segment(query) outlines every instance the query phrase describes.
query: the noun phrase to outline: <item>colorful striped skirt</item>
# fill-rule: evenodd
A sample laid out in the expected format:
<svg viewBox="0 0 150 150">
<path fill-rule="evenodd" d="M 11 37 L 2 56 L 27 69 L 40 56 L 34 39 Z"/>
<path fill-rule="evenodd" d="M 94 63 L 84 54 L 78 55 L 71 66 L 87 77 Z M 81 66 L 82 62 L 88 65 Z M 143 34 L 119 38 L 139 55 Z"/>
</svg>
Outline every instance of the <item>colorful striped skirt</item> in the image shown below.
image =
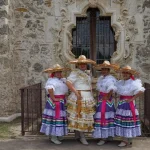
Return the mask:
<svg viewBox="0 0 150 150">
<path fill-rule="evenodd" d="M 96 138 L 108 138 L 109 136 L 114 137 L 115 133 L 114 119 L 115 111 L 114 103 L 113 102 L 111 97 L 108 101 L 102 100 L 102 97 L 106 94 L 108 93 L 103 93 L 101 92 L 98 99 L 98 103 L 96 108 L 96 112 L 94 116 L 94 128 L 93 137 Z"/>
<path fill-rule="evenodd" d="M 115 123 L 116 129 L 115 134 L 118 136 L 129 138 L 136 137 L 136 136 L 140 136 L 141 134 L 141 130 L 139 116 L 138 110 L 137 110 L 134 102 L 131 102 L 129 103 L 122 99 L 120 99 L 120 102 L 119 100 L 118 104 L 115 117 Z"/>
<path fill-rule="evenodd" d="M 63 136 L 68 134 L 67 123 L 66 111 L 65 106 L 65 99 L 60 100 L 62 101 L 56 102 L 51 102 L 53 101 L 49 98 L 48 98 L 42 117 L 42 124 L 40 132 L 45 133 L 47 135 L 59 136 Z"/>
</svg>

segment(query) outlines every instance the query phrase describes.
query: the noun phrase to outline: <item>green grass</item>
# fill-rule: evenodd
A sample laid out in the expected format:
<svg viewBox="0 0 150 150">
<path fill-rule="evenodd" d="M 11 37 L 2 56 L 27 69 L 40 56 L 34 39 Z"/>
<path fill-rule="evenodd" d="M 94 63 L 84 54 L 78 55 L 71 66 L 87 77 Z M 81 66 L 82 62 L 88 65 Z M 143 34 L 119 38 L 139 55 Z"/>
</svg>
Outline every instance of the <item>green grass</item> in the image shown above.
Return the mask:
<svg viewBox="0 0 150 150">
<path fill-rule="evenodd" d="M 14 120 L 13 121 L 8 123 L 2 122 L 0 122 L 0 139 L 9 138 L 11 138 L 15 136 L 13 132 L 10 130 L 11 128 L 12 127 L 20 125 L 21 118 L 18 118 Z"/>
</svg>

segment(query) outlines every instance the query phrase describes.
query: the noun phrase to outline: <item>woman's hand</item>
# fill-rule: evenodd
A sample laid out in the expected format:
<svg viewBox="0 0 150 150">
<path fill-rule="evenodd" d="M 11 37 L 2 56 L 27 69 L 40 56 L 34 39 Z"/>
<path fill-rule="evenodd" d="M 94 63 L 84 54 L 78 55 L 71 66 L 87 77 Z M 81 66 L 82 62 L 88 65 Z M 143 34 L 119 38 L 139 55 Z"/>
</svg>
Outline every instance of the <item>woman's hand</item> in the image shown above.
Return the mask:
<svg viewBox="0 0 150 150">
<path fill-rule="evenodd" d="M 54 101 L 60 101 L 62 99 L 56 98 L 51 99 Z"/>
<path fill-rule="evenodd" d="M 108 96 L 104 96 L 103 95 L 102 100 L 108 100 Z"/>
<path fill-rule="evenodd" d="M 82 99 L 81 95 L 77 95 L 77 100 L 81 100 Z"/>
<path fill-rule="evenodd" d="M 134 100 L 136 98 L 131 98 L 126 100 L 128 103 Z"/>
<path fill-rule="evenodd" d="M 77 96 L 77 100 L 81 100 L 82 98 L 78 91 L 74 94 Z"/>
</svg>

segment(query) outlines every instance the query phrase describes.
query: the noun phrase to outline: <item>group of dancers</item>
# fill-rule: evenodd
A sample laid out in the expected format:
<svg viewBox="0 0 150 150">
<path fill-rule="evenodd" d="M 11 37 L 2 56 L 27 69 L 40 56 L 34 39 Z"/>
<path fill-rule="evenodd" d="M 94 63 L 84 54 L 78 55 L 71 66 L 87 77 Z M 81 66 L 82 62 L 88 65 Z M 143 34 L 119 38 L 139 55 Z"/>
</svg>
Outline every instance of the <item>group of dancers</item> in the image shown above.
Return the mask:
<svg viewBox="0 0 150 150">
<path fill-rule="evenodd" d="M 142 84 L 140 79 L 135 78 L 135 76 L 138 72 L 129 66 L 127 66 L 120 68 L 119 65 L 114 64 L 110 64 L 110 61 L 105 61 L 101 64 L 96 64 L 96 62 L 90 59 L 87 59 L 84 55 L 80 55 L 79 58 L 69 62 L 76 65 L 76 69 L 72 70 L 70 74 L 67 78 L 63 78 L 62 75 L 63 72 L 70 71 L 68 68 L 62 67 L 58 64 L 55 65 L 51 68 L 46 69 L 45 72 L 50 74 L 45 86 L 48 96 L 45 108 L 43 112 L 41 129 L 40 132 L 51 136 L 51 141 L 56 144 L 62 144 L 61 138 L 68 134 L 68 130 L 74 130 L 76 139 L 79 139 L 82 144 L 87 145 L 89 144 L 85 136 L 85 132 L 91 132 L 94 139 L 95 138 L 100 139 L 97 145 L 102 145 L 106 143 L 110 138 L 117 136 L 121 137 L 121 143 L 117 146 L 122 147 L 132 145 L 132 138 L 136 137 L 141 135 L 141 130 L 139 116 L 135 103 L 136 98 L 140 96 L 145 90 Z M 96 89 L 98 92 L 98 99 L 95 101 L 92 90 L 92 77 L 87 70 L 88 63 L 89 64 L 93 65 L 93 68 L 101 71 L 101 74 L 97 81 L 96 85 Z M 122 74 L 122 80 L 118 80 L 111 74 L 111 70 L 115 71 Z M 115 109 L 113 94 L 117 94 L 119 97 L 118 103 Z M 71 93 L 66 97 L 70 89 Z"/>
</svg>

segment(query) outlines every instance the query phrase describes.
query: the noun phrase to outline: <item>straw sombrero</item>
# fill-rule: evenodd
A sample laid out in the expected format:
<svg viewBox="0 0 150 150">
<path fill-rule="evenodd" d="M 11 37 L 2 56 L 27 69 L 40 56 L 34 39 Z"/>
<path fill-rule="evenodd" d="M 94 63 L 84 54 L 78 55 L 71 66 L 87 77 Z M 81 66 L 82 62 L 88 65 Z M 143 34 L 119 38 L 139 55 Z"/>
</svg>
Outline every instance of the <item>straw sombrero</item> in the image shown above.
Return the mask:
<svg viewBox="0 0 150 150">
<path fill-rule="evenodd" d="M 133 69 L 128 65 L 124 67 L 119 70 L 121 72 L 127 72 L 132 74 L 133 75 L 140 74 L 135 70 Z"/>
<path fill-rule="evenodd" d="M 55 66 L 54 64 L 52 68 L 49 68 L 43 71 L 43 72 L 47 73 L 51 73 L 60 71 L 64 71 L 71 70 L 69 68 L 65 68 L 60 66 L 59 64 L 55 64 Z"/>
<path fill-rule="evenodd" d="M 90 64 L 96 64 L 96 62 L 90 59 L 87 59 L 86 56 L 82 55 L 80 55 L 79 58 L 69 62 L 72 64 L 77 64 L 81 63 Z"/>
<path fill-rule="evenodd" d="M 101 68 L 106 68 L 118 70 L 119 69 L 119 65 L 115 64 L 110 64 L 110 62 L 105 60 L 102 64 L 98 64 L 93 67 L 97 70 L 103 69 Z"/>
</svg>

